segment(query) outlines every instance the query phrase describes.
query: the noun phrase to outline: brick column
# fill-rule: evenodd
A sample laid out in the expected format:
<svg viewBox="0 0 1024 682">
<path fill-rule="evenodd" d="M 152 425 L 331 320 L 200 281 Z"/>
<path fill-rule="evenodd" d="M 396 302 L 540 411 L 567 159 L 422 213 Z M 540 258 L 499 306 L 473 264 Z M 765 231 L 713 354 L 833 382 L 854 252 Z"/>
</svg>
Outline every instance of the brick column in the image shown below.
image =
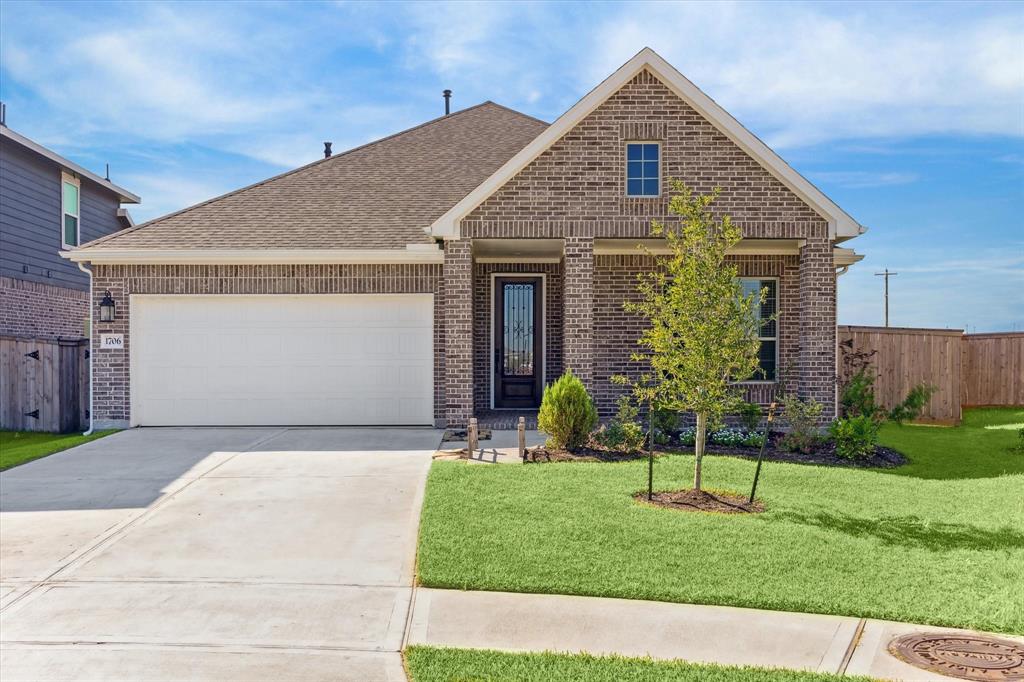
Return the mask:
<svg viewBox="0 0 1024 682">
<path fill-rule="evenodd" d="M 584 382 L 589 391 L 593 392 L 594 353 L 593 348 L 594 261 L 592 237 L 566 237 L 564 249 L 563 307 L 563 367 L 569 369 Z"/>
<path fill-rule="evenodd" d="M 443 271 L 445 303 L 445 381 L 446 421 L 449 427 L 466 427 L 473 411 L 472 273 L 471 240 L 446 241 Z"/>
<path fill-rule="evenodd" d="M 798 394 L 803 398 L 814 398 L 825 406 L 822 416 L 823 425 L 835 417 L 836 335 L 836 279 L 831 244 L 827 238 L 810 238 L 801 250 L 799 268 L 800 323 L 798 365 Z"/>
</svg>

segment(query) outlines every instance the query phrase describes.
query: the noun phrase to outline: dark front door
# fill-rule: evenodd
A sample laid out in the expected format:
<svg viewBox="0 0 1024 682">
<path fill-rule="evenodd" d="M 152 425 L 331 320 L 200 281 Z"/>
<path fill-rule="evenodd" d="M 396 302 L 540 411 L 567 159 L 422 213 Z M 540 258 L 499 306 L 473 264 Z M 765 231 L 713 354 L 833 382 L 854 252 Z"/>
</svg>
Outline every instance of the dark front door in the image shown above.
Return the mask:
<svg viewBox="0 0 1024 682">
<path fill-rule="evenodd" d="M 495 277 L 494 322 L 494 403 L 496 408 L 529 408 L 539 406 L 542 392 L 542 336 L 543 332 L 542 279 L 538 277 Z"/>
</svg>

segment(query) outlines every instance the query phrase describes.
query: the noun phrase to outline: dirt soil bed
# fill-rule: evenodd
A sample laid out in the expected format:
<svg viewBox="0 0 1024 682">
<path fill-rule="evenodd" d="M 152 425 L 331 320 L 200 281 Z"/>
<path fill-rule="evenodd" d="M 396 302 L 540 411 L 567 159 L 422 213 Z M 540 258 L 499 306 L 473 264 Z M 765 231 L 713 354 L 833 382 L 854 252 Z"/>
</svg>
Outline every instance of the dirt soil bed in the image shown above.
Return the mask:
<svg viewBox="0 0 1024 682">
<path fill-rule="evenodd" d="M 764 511 L 764 504 L 756 498 L 753 504 L 748 504 L 747 497 L 722 491 L 713 491 L 688 489 L 679 491 L 655 492 L 651 500 L 647 499 L 646 491 L 638 493 L 633 497 L 641 502 L 661 507 L 682 511 L 698 511 L 722 513 L 758 513 Z"/>
</svg>

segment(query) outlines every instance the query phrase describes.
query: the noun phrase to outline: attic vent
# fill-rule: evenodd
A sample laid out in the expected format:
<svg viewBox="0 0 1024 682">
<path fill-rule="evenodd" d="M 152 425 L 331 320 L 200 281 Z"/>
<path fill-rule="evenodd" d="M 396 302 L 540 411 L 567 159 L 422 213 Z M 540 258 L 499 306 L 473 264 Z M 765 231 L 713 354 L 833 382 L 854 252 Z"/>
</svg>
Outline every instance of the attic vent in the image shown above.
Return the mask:
<svg viewBox="0 0 1024 682">
<path fill-rule="evenodd" d="M 324 158 L 328 158 L 332 156 L 332 142 L 328 141 L 324 141 Z"/>
</svg>

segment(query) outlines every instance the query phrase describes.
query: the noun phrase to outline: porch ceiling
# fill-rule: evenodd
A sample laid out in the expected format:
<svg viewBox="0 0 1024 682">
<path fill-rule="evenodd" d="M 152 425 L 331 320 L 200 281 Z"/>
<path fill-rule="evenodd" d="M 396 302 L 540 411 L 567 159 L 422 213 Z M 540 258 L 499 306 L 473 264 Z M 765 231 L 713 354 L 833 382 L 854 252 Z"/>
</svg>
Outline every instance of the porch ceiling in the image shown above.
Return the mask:
<svg viewBox="0 0 1024 682">
<path fill-rule="evenodd" d="M 474 260 L 478 262 L 559 262 L 563 254 L 563 239 L 474 239 L 472 243 Z"/>
</svg>

